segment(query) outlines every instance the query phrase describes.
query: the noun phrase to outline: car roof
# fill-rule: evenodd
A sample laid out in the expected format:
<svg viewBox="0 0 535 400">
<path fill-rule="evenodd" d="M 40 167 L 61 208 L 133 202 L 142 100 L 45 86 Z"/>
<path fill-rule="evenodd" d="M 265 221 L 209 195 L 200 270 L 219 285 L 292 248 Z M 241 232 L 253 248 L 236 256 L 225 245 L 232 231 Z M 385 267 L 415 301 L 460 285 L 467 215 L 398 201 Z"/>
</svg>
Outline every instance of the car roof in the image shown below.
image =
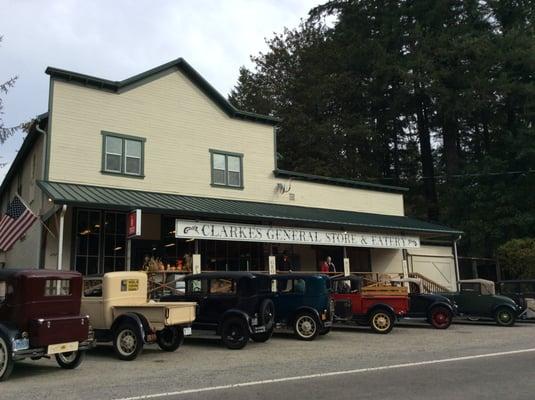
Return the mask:
<svg viewBox="0 0 535 400">
<path fill-rule="evenodd" d="M 75 271 L 64 271 L 48 269 L 16 268 L 8 268 L 6 269 L 0 269 L 0 279 L 5 279 L 22 276 L 29 277 L 55 277 L 59 276 L 70 277 L 79 276 L 80 274 Z"/>
<path fill-rule="evenodd" d="M 278 273 L 275 275 L 266 275 L 264 276 L 268 276 L 273 279 L 281 278 L 290 279 L 309 278 L 316 279 L 324 279 L 328 278 L 327 276 L 319 273 Z"/>
<path fill-rule="evenodd" d="M 250 272 L 240 271 L 216 271 L 212 272 L 202 272 L 198 274 L 189 275 L 184 278 L 187 279 L 195 279 L 210 278 L 214 279 L 219 278 L 225 278 L 234 279 L 247 278 L 252 279 L 258 276 Z"/>
<path fill-rule="evenodd" d="M 333 281 L 346 280 L 358 280 L 362 281 L 363 279 L 362 277 L 353 275 L 343 276 L 345 275 L 341 275 L 337 276 L 334 276 L 329 278 Z"/>
</svg>

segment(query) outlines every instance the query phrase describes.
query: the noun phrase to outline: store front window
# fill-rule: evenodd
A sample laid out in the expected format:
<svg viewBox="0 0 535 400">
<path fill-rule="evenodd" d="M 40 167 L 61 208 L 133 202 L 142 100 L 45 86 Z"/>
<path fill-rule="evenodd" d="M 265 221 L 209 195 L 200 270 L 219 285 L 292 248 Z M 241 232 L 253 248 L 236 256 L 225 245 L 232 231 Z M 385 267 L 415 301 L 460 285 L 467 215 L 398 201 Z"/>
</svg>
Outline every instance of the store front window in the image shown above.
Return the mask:
<svg viewBox="0 0 535 400">
<path fill-rule="evenodd" d="M 120 271 L 125 270 L 126 264 L 126 213 L 95 210 L 76 209 L 75 228 L 74 261 L 76 270 L 85 275 L 92 275 L 115 271 Z"/>
</svg>

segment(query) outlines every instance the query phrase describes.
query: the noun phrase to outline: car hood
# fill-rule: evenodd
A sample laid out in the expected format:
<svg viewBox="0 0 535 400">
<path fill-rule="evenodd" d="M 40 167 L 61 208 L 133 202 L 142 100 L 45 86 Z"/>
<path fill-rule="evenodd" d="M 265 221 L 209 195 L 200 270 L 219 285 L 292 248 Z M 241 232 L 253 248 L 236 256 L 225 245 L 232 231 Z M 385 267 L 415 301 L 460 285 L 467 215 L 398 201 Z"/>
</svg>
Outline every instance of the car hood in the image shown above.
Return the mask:
<svg viewBox="0 0 535 400">
<path fill-rule="evenodd" d="M 451 304 L 451 300 L 447 297 L 441 294 L 436 294 L 422 293 L 416 295 L 427 300 L 431 302 L 442 302 Z"/>
</svg>

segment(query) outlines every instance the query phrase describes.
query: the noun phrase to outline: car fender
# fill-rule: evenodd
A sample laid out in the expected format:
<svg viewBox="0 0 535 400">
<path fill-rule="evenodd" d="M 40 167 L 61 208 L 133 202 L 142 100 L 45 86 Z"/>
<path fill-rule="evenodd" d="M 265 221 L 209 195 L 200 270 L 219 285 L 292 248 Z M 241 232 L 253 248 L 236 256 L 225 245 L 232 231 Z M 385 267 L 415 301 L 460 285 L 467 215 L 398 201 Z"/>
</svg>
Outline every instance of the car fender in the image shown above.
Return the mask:
<svg viewBox="0 0 535 400">
<path fill-rule="evenodd" d="M 381 303 L 373 305 L 369 310 L 368 310 L 366 315 L 368 319 L 371 317 L 372 313 L 378 310 L 384 310 L 390 313 L 395 317 L 393 318 L 397 318 L 397 316 L 394 309 L 390 305 L 382 303 Z"/>
<path fill-rule="evenodd" d="M 494 315 L 498 308 L 507 308 L 513 312 L 515 316 L 519 316 L 517 315 L 521 312 L 518 309 L 513 306 L 509 304 L 500 303 L 498 304 L 493 304 L 492 309 L 492 315 Z"/>
<path fill-rule="evenodd" d="M 304 312 L 310 313 L 314 315 L 320 323 L 322 323 L 320 315 L 317 309 L 314 308 L 309 306 L 301 306 L 294 311 L 290 320 L 292 325 L 295 321 L 298 315 L 299 315 Z"/>
<path fill-rule="evenodd" d="M 144 342 L 147 342 L 145 337 L 150 331 L 150 327 L 146 318 L 142 315 L 133 312 L 129 312 L 120 315 L 115 319 L 110 329 L 113 332 L 121 323 L 126 322 L 134 322 L 135 326 L 139 328 L 139 331 L 142 337 Z"/>
<path fill-rule="evenodd" d="M 236 317 L 243 318 L 246 322 L 250 333 L 254 333 L 251 327 L 251 318 L 248 314 L 241 310 L 237 309 L 230 309 L 226 311 L 225 311 L 221 317 L 218 324 L 217 331 L 217 335 L 221 334 L 221 328 L 223 323 L 227 318 L 232 317 Z"/>
<path fill-rule="evenodd" d="M 455 313 L 451 304 L 441 301 L 435 301 L 435 302 L 429 305 L 427 309 L 427 314 L 429 318 L 430 316 L 431 310 L 436 307 L 438 306 L 446 308 L 453 314 L 455 314 Z"/>
<path fill-rule="evenodd" d="M 20 336 L 20 332 L 16 327 L 15 325 L 10 323 L 9 323 L 4 322 L 0 323 L 0 334 L 4 335 L 8 340 L 12 341 L 18 338 L 16 336 Z"/>
</svg>

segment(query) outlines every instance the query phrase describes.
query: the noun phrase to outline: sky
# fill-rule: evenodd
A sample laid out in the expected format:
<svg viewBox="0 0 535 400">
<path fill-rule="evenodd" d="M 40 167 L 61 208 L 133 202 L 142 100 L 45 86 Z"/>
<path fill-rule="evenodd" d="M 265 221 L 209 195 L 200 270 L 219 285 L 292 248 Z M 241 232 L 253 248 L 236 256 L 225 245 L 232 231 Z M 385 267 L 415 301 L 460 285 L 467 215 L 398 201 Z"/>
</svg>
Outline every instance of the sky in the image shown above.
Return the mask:
<svg viewBox="0 0 535 400">
<path fill-rule="evenodd" d="M 47 65 L 112 80 L 121 80 L 182 56 L 220 92 L 226 96 L 237 82 L 240 65 L 252 66 L 249 56 L 268 49 L 264 41 L 285 28 L 297 27 L 301 19 L 306 18 L 309 10 L 323 1 L 313 0 L 76 0 L 0 0 L 0 34 L 4 40 L 0 43 L 0 81 L 4 82 L 12 76 L 19 76 L 16 85 L 3 97 L 4 107 L 2 118 L 7 126 L 15 126 L 47 111 L 49 77 L 44 72 Z M 11 163 L 24 137 L 19 134 L 0 146 L 0 163 Z M 0 169 L 0 182 L 9 169 L 9 165 Z"/>
</svg>

